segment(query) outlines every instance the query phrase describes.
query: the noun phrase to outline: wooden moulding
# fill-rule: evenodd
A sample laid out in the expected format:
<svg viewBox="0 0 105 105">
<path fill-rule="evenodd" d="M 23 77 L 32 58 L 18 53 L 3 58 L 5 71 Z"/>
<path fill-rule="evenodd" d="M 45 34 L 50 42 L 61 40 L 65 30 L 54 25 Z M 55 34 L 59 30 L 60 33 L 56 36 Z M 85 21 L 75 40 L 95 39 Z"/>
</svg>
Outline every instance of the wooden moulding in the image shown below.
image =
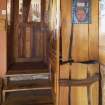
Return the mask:
<svg viewBox="0 0 105 105">
<path fill-rule="evenodd" d="M 61 53 L 62 61 L 67 61 L 70 57 L 76 62 L 88 61 L 93 60 L 98 60 L 99 54 L 98 50 L 99 48 L 99 14 L 99 0 L 94 0 L 96 1 L 90 0 L 91 4 L 90 5 L 91 9 L 90 14 L 91 12 L 91 16 L 89 17 L 91 21 L 91 23 L 87 24 L 73 24 L 72 21 L 72 0 L 69 0 L 66 2 L 63 0 L 61 2 L 61 40 L 62 46 L 61 44 L 61 49 L 62 55 Z"/>
<path fill-rule="evenodd" d="M 64 85 L 63 85 L 59 82 L 60 84 L 58 85 L 60 86 L 59 90 L 60 88 L 59 92 L 60 90 L 59 97 L 59 105 L 70 105 L 68 104 L 73 105 L 98 105 L 99 103 L 99 79 L 100 78 L 96 77 L 96 80 L 92 82 L 90 82 L 90 85 L 80 83 L 75 85 L 75 84 L 69 85 L 71 84 L 67 85 L 68 84 Z M 99 74 L 99 64 L 86 64 L 78 63 L 74 63 L 70 65 L 70 64 L 61 65 L 60 68 L 60 80 L 64 79 L 69 81 L 70 80 L 85 80 L 90 77 L 90 78 L 95 77 L 96 74 L 100 75 Z"/>
</svg>

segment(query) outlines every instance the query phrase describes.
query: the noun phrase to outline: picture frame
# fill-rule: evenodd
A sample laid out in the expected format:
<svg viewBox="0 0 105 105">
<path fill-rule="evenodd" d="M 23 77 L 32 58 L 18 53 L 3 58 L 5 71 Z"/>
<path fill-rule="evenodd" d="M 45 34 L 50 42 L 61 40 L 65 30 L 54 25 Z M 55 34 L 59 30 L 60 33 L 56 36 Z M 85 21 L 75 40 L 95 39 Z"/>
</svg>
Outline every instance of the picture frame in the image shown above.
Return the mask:
<svg viewBox="0 0 105 105">
<path fill-rule="evenodd" d="M 72 13 L 72 23 L 75 24 L 89 24 L 91 21 L 91 9 L 90 11 L 91 7 L 91 3 L 90 0 L 73 0 Z"/>
</svg>

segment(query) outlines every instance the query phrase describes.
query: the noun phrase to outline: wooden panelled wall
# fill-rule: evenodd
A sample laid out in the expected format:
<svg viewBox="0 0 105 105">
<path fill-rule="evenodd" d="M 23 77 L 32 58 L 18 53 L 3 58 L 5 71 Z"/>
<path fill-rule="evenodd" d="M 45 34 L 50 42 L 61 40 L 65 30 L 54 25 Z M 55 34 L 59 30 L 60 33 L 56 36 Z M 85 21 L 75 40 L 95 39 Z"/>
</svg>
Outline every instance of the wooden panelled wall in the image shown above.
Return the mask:
<svg viewBox="0 0 105 105">
<path fill-rule="evenodd" d="M 61 0 L 61 22 L 60 49 L 61 52 L 60 55 L 62 61 L 67 61 L 71 59 L 74 61 L 73 63 L 69 64 L 70 63 L 64 64 L 60 64 L 59 73 L 59 94 L 58 105 L 99 105 L 99 78 L 95 81 L 88 85 L 82 85 L 82 81 L 79 86 L 79 84 L 77 85 L 73 84 L 72 85 L 73 81 L 80 80 L 86 80 L 87 78 L 91 78 L 91 77 L 96 75 L 97 73 L 99 76 L 99 64 L 97 63 L 93 63 L 91 62 L 87 64 L 85 63 L 80 63 L 78 62 L 94 61 L 98 61 L 99 59 L 99 0 L 90 0 L 90 5 L 91 11 L 90 9 L 91 16 L 89 17 L 91 20 L 92 21 L 88 24 L 73 24 L 72 21 L 72 12 L 73 0 L 67 0 L 65 3 L 65 0 Z M 86 81 L 84 82 L 87 83 Z"/>
<path fill-rule="evenodd" d="M 44 22 L 45 2 L 42 0 L 41 7 L 42 14 L 41 18 L 41 22 L 31 22 L 29 23 L 27 22 L 28 16 L 30 5 L 30 0 L 24 1 L 23 2 L 23 14 L 21 17 L 19 14 L 19 0 L 12 0 L 11 11 L 12 12 L 11 17 L 11 24 L 10 29 L 10 33 L 8 33 L 8 43 L 11 47 L 12 48 L 8 47 L 8 51 L 10 56 L 9 56 L 8 60 L 12 62 L 11 63 L 15 61 L 16 62 L 30 62 L 44 60 L 45 57 L 46 59 L 47 53 L 46 55 L 47 45 L 47 34 L 48 36 L 46 29 L 47 28 L 45 22 Z M 10 36 L 11 38 L 11 39 L 9 38 Z M 12 52 L 12 56 L 11 54 Z"/>
<path fill-rule="evenodd" d="M 94 60 L 98 60 L 99 54 L 99 0 L 90 0 L 90 5 L 91 11 L 90 9 L 91 16 L 89 17 L 91 20 L 92 21 L 88 24 L 72 24 L 72 1 L 74 0 L 66 0 L 66 3 L 65 0 L 61 0 L 61 43 L 62 41 L 61 50 L 61 57 L 63 61 L 67 61 L 70 57 L 71 58 L 75 61 L 78 62 Z"/>
<path fill-rule="evenodd" d="M 82 81 L 79 86 L 79 84 L 77 85 L 71 83 L 74 81 L 70 82 L 71 81 L 65 81 L 64 84 L 61 80 L 60 83 L 60 88 L 59 92 L 60 90 L 59 99 L 59 104 L 57 105 L 99 105 L 99 83 L 98 78 L 97 80 L 90 84 L 84 85 L 83 86 Z M 78 63 L 74 63 L 70 65 L 70 64 L 61 65 L 60 68 L 60 80 L 64 79 L 66 80 L 84 80 L 90 77 L 91 79 L 91 77 L 97 75 L 95 74 L 99 74 L 99 64 L 86 64 Z"/>
<path fill-rule="evenodd" d="M 6 62 L 7 58 L 7 48 L 6 44 L 7 46 L 6 33 L 6 0 L 0 0 L 0 77 L 1 77 L 6 73 L 7 61 Z"/>
<path fill-rule="evenodd" d="M 50 43 L 50 61 L 52 74 L 53 82 L 54 99 L 55 105 L 98 105 L 99 103 L 99 80 L 98 76 L 95 81 L 88 85 L 78 86 L 79 85 L 74 86 L 68 85 L 69 81 L 72 80 L 85 80 L 88 78 L 93 78 L 97 73 L 99 77 L 99 64 L 97 63 L 89 64 L 81 63 L 63 64 L 65 65 L 60 64 L 59 60 L 59 56 L 62 61 L 68 61 L 71 57 L 75 62 L 94 61 L 98 61 L 99 55 L 99 7 L 99 0 L 90 0 L 91 2 L 91 23 L 87 24 L 72 24 L 72 1 L 74 0 L 60 0 L 59 2 L 61 5 L 57 7 L 61 9 L 60 13 L 62 15 L 58 14 L 61 16 L 61 33 L 57 34 L 54 33 L 54 30 L 57 25 L 54 20 L 55 20 L 56 13 L 56 6 L 53 6 L 56 4 L 55 0 L 50 1 L 50 9 L 49 13 L 51 17 L 50 24 L 49 26 L 51 30 Z M 60 79 L 67 79 L 66 83 L 62 84 L 62 80 L 60 84 Z M 73 39 L 72 41 L 71 43 L 71 39 Z"/>
</svg>

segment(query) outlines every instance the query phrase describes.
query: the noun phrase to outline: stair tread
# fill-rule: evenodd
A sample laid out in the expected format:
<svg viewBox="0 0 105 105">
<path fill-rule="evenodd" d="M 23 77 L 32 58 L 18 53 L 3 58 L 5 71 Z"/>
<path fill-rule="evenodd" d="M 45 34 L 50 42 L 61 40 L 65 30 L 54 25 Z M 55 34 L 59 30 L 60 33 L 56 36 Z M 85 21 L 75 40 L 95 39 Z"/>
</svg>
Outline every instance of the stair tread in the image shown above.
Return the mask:
<svg viewBox="0 0 105 105">
<path fill-rule="evenodd" d="M 17 62 L 19 63 L 15 63 L 9 66 L 7 73 L 7 75 L 16 74 L 26 74 L 39 73 L 48 73 L 49 72 L 48 67 L 45 63 L 41 62 Z"/>
<path fill-rule="evenodd" d="M 5 91 L 9 91 L 10 89 L 10 91 L 14 90 L 12 91 L 19 90 L 27 90 L 39 88 L 40 89 L 51 88 L 51 84 L 50 80 L 46 79 L 44 80 L 36 80 L 26 81 L 22 81 L 18 82 L 20 81 L 10 82 L 6 85 L 8 86 L 5 86 L 3 90 Z"/>
<path fill-rule="evenodd" d="M 38 90 L 40 91 L 35 91 L 21 92 L 15 92 L 7 95 L 6 101 L 4 102 L 5 104 L 3 105 L 52 105 L 53 101 L 52 100 L 52 95 L 51 90 Z"/>
</svg>

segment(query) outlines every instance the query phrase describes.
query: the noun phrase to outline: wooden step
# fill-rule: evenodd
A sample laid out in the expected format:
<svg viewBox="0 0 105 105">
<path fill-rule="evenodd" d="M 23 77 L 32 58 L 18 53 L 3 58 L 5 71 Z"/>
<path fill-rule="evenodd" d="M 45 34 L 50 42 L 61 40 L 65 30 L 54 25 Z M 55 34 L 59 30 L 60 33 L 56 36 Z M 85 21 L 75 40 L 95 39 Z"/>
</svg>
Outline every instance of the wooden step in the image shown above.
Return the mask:
<svg viewBox="0 0 105 105">
<path fill-rule="evenodd" d="M 29 80 L 25 81 L 19 81 L 11 82 L 7 82 L 7 85 L 4 85 L 3 92 L 2 90 L 3 103 L 5 100 L 6 94 L 9 93 L 16 92 L 20 92 L 24 91 L 25 92 L 31 90 L 29 91 L 34 90 L 44 90 L 51 89 L 51 84 L 50 80 L 46 79 L 44 80 L 43 78 L 42 80 L 38 79 L 39 80 L 35 80 L 27 81 Z"/>
<path fill-rule="evenodd" d="M 7 94 L 5 102 L 4 101 L 3 105 L 53 105 L 52 94 L 51 90 L 47 89 L 48 90 L 38 90 L 23 92 L 15 92 Z"/>
<path fill-rule="evenodd" d="M 20 74 L 31 74 L 44 73 L 48 73 L 49 72 L 48 67 L 45 63 L 41 62 L 17 62 L 19 63 L 15 63 L 11 65 L 8 67 L 7 76 L 11 75 Z"/>
<path fill-rule="evenodd" d="M 8 82 L 7 86 L 4 87 L 3 91 L 7 92 L 18 91 L 32 90 L 42 89 L 46 89 L 51 88 L 51 82 L 47 79 L 45 80 L 41 79 L 43 80 L 37 79 L 39 80 L 33 80 L 29 81 L 31 80 L 27 81 L 29 80 L 25 81 L 18 81 L 12 82 Z"/>
<path fill-rule="evenodd" d="M 4 79 L 6 79 L 6 78 L 11 80 L 15 80 L 13 81 L 17 80 L 21 80 L 34 79 L 44 79 L 49 78 L 50 74 L 51 73 L 39 73 L 35 74 L 15 74 L 5 75 Z"/>
<path fill-rule="evenodd" d="M 50 77 L 49 73 L 41 73 L 37 74 L 18 74 L 5 76 L 3 80 L 4 81 L 3 90 L 10 91 L 14 91 L 17 90 L 15 91 L 19 90 L 17 91 L 23 90 L 32 89 L 41 87 L 42 88 L 51 86 L 50 85 L 50 78 L 48 77 Z"/>
</svg>

